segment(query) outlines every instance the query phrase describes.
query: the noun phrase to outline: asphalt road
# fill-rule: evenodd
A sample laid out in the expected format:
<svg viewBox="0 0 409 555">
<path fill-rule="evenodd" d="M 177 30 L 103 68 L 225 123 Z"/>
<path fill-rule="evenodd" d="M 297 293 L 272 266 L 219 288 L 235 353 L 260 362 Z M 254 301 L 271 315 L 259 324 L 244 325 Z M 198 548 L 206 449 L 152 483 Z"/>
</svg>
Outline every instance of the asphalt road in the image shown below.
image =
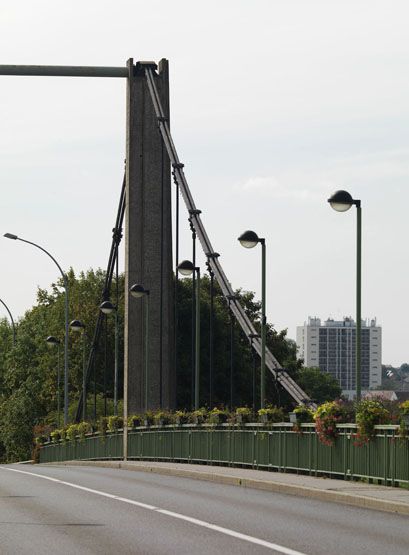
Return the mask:
<svg viewBox="0 0 409 555">
<path fill-rule="evenodd" d="M 271 553 L 317 555 L 409 555 L 409 521 L 407 517 L 291 496 L 175 477 L 113 469 L 86 467 L 0 465 L 0 554 L 155 554 L 178 555 Z"/>
</svg>

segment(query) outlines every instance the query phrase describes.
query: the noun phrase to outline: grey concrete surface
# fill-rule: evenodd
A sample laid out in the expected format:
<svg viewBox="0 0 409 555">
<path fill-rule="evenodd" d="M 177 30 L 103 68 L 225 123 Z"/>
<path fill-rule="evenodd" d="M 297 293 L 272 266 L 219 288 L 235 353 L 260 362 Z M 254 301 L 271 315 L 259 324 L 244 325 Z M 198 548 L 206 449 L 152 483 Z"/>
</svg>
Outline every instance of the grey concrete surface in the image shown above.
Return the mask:
<svg viewBox="0 0 409 555">
<path fill-rule="evenodd" d="M 197 479 L 219 483 L 294 495 L 335 502 L 358 507 L 378 510 L 405 515 L 409 515 L 409 489 L 396 488 L 344 480 L 259 470 L 206 465 L 143 461 L 71 461 L 60 464 L 69 465 L 86 465 L 116 468 Z"/>
<path fill-rule="evenodd" d="M 5 555 L 17 553 L 81 553 L 202 554 L 274 553 L 274 551 L 174 517 L 129 504 L 120 499 L 103 498 L 94 492 L 80 490 L 58 482 L 51 482 L 40 477 L 13 472 L 6 469 L 11 468 L 38 474 L 174 512 L 220 526 L 309 555 L 371 554 L 376 555 L 407 555 L 409 548 L 408 517 L 287 495 L 186 478 L 92 466 L 11 465 L 0 468 L 0 552 Z"/>
</svg>

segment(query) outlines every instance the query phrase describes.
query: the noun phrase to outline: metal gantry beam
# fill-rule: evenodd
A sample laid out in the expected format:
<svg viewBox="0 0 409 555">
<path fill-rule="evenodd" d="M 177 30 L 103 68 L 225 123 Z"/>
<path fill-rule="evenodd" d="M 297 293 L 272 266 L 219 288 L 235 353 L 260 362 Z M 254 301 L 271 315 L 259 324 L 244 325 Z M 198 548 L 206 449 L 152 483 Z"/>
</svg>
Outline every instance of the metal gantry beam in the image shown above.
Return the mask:
<svg viewBox="0 0 409 555">
<path fill-rule="evenodd" d="M 92 77 L 127 78 L 129 74 L 127 67 L 114 67 L 92 66 L 71 66 L 37 65 L 0 65 L 0 75 L 29 76 L 56 76 L 79 77 Z"/>
</svg>

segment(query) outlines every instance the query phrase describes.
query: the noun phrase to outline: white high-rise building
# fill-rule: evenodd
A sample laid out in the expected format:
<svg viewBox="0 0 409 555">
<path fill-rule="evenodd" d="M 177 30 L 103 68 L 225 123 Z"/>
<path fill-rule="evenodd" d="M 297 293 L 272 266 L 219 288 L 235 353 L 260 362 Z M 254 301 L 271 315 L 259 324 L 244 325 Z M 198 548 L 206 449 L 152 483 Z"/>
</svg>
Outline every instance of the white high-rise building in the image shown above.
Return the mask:
<svg viewBox="0 0 409 555">
<path fill-rule="evenodd" d="M 335 321 L 329 318 L 323 324 L 319 318 L 309 317 L 303 326 L 297 326 L 297 344 L 299 357 L 304 359 L 304 365 L 308 367 L 319 367 L 323 372 L 328 372 L 336 378 L 339 382 L 344 394 L 352 397 L 355 391 L 355 364 L 356 324 L 352 318 L 345 318 L 341 321 Z M 369 389 L 374 389 L 381 385 L 382 371 L 382 328 L 376 324 L 376 318 L 367 322 L 362 320 L 361 335 L 361 384 L 362 390 Z"/>
</svg>

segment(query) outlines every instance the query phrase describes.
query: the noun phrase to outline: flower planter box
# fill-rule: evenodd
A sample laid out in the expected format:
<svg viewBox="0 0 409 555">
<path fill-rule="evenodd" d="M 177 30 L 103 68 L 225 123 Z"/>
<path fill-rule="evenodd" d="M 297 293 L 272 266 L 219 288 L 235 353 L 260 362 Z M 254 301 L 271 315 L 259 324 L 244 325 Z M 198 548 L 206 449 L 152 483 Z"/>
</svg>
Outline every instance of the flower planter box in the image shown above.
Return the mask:
<svg viewBox="0 0 409 555">
<path fill-rule="evenodd" d="M 289 415 L 289 419 L 290 423 L 297 424 L 298 422 L 297 417 L 297 413 L 293 412 L 290 412 Z"/>
</svg>

